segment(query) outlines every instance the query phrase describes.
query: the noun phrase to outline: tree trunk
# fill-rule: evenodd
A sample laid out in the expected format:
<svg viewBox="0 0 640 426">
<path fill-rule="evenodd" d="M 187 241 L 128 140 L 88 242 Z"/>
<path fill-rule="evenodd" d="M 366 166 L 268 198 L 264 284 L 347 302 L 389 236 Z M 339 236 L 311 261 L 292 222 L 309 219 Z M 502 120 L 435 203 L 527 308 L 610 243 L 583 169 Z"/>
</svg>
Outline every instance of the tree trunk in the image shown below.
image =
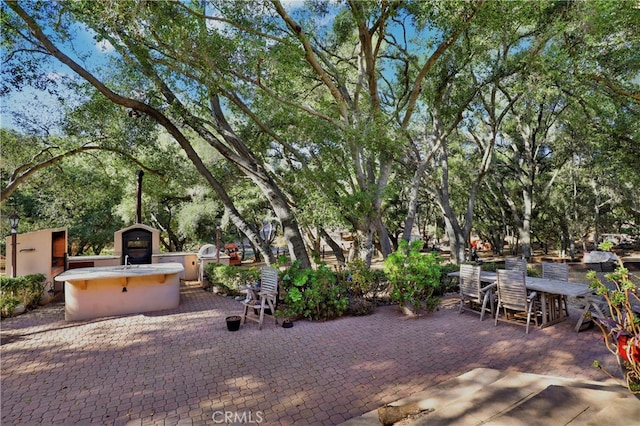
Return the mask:
<svg viewBox="0 0 640 426">
<path fill-rule="evenodd" d="M 235 165 L 260 188 L 273 209 L 275 214 L 283 228 L 283 232 L 290 256 L 292 261 L 299 260 L 302 268 L 310 268 L 311 264 L 305 247 L 303 238 L 296 220 L 284 195 L 273 179 L 251 151 L 236 133 L 227 121 L 221 106 L 219 98 L 216 94 L 211 94 L 210 99 L 211 109 L 220 133 L 228 144 L 236 149 L 238 154 L 233 153 L 223 145 L 199 122 L 194 123 L 194 129 L 217 149 L 221 154 Z"/>
<path fill-rule="evenodd" d="M 345 263 L 345 258 L 344 253 L 341 247 L 329 235 L 324 228 L 320 228 L 319 231 L 322 237 L 325 241 L 331 248 L 335 256 L 338 263 L 344 265 Z"/>
<path fill-rule="evenodd" d="M 594 235 L 593 239 L 594 243 L 594 249 L 598 249 L 598 247 L 600 240 L 600 196 L 597 182 L 592 180 L 592 186 L 594 190 Z"/>
<path fill-rule="evenodd" d="M 311 251 L 312 257 L 316 258 L 320 256 L 321 252 L 321 236 L 319 231 L 315 236 L 313 230 L 306 226 L 301 229 L 301 230 L 306 238 L 305 241 L 308 251 Z"/>
<path fill-rule="evenodd" d="M 533 188 L 525 188 L 523 191 L 523 212 L 522 221 L 518 224 L 519 240 L 522 252 L 522 257 L 528 260 L 532 257 L 531 242 L 531 221 L 533 201 Z"/>
<path fill-rule="evenodd" d="M 449 239 L 450 257 L 451 260 L 458 264 L 464 263 L 466 259 L 466 238 L 455 217 L 451 220 L 445 214 L 444 218 L 445 222 L 445 230 Z"/>
<path fill-rule="evenodd" d="M 391 241 L 386 228 L 381 218 L 378 216 L 378 227 L 377 229 L 380 242 L 380 251 L 385 259 L 393 251 L 392 248 Z"/>
<path fill-rule="evenodd" d="M 220 198 L 232 221 L 249 239 L 253 241 L 266 259 L 273 260 L 273 256 L 250 225 L 245 221 L 236 209 L 232 201 L 222 186 L 215 178 L 208 169 L 185 135 L 181 131 L 174 122 L 160 111 L 146 103 L 119 95 L 113 91 L 92 74 L 57 48 L 45 34 L 33 18 L 26 13 L 19 5 L 13 3 L 9 5 L 26 23 L 34 37 L 38 39 L 50 54 L 69 67 L 78 75 L 89 83 L 113 103 L 142 112 L 154 120 L 168 132 L 179 144 L 200 174 L 204 177 Z M 141 65 L 148 67 L 144 69 L 144 73 L 151 73 L 151 78 L 158 84 L 160 89 L 170 103 L 181 107 L 175 96 L 163 82 L 153 73 L 153 69 L 142 59 Z"/>
<path fill-rule="evenodd" d="M 530 222 L 526 220 L 519 229 L 518 227 L 520 248 L 522 253 L 522 258 L 529 260 L 532 256 L 531 245 Z"/>
<path fill-rule="evenodd" d="M 417 210 L 419 194 L 419 188 L 421 184 L 424 173 L 429 162 L 424 161 L 419 163 L 412 178 L 409 196 L 408 211 L 405 220 L 405 226 L 402 238 L 409 243 L 412 234 L 412 230 L 415 222 Z"/>
<path fill-rule="evenodd" d="M 374 227 L 373 221 L 369 217 L 368 223 L 368 227 L 363 226 L 362 229 L 356 229 L 355 231 L 351 249 L 348 258 L 350 262 L 358 258 L 364 261 L 366 266 L 370 267 L 372 262 L 374 247 L 373 243 Z"/>
</svg>

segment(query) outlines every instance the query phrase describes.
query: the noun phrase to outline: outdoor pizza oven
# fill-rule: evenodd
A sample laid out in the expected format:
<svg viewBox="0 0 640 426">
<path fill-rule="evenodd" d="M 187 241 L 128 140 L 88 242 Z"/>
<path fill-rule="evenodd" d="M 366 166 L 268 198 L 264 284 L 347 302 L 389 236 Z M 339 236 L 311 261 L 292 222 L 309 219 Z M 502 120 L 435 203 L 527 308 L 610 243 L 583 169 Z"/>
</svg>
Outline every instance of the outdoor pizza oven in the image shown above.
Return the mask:
<svg viewBox="0 0 640 426">
<path fill-rule="evenodd" d="M 152 233 L 145 229 L 132 229 L 122 234 L 122 265 L 127 260 L 129 264 L 152 264 Z"/>
<path fill-rule="evenodd" d="M 159 254 L 159 232 L 158 230 L 142 224 L 137 224 L 117 231 L 114 236 L 114 255 L 120 257 L 120 264 L 125 264 L 125 260 L 130 264 L 153 264 L 153 255 Z"/>
</svg>

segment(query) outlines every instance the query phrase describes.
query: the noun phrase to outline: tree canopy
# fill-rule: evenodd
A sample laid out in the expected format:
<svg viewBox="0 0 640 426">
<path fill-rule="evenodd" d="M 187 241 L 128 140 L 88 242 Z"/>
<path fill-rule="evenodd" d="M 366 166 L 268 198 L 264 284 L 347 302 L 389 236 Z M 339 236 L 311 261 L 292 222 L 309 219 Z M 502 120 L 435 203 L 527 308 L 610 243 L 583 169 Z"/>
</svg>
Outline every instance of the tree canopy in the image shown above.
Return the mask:
<svg viewBox="0 0 640 426">
<path fill-rule="evenodd" d="M 164 231 L 167 249 L 176 249 L 198 237 L 198 224 L 211 225 L 221 218 L 247 238 L 269 263 L 274 260 L 269 240 L 260 232 L 263 221 L 278 220 L 291 257 L 307 266 L 320 238 L 332 244 L 328 229 L 345 229 L 353 234 L 353 254 L 370 261 L 375 247 L 386 257 L 401 237 L 408 240 L 422 222 L 442 223 L 454 261 L 462 261 L 473 229 L 498 246 L 512 229 L 527 257 L 531 254 L 532 237 L 566 244 L 600 227 L 637 230 L 640 216 L 638 174 L 634 152 L 639 152 L 640 62 L 640 11 L 636 1 L 422 1 L 307 1 L 303 3 L 229 1 L 3 2 L 3 95 L 14 94 L 28 86 L 61 93 L 58 81 L 75 94 L 75 101 L 65 103 L 56 147 L 48 135 L 30 157 L 11 149 L 34 134 L 27 132 L 10 139 L 11 162 L 3 166 L 3 202 L 38 171 L 64 160 L 64 167 L 81 170 L 82 165 L 68 158 L 92 150 L 119 158 L 112 166 L 154 170 L 159 182 L 152 186 L 149 221 Z M 109 47 L 108 54 L 87 53 L 86 33 L 94 37 L 91 43 Z M 64 80 L 48 78 L 55 70 Z M 113 185 L 114 196 L 124 188 Z"/>
</svg>

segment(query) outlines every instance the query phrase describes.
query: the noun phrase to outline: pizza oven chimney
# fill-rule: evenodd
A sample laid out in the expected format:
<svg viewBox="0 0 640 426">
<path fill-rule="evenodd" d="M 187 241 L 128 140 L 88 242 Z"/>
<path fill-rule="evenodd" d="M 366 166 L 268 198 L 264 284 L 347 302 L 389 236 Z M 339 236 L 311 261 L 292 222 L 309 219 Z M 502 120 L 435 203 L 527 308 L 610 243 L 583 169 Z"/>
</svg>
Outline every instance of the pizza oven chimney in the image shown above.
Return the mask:
<svg viewBox="0 0 640 426">
<path fill-rule="evenodd" d="M 136 223 L 138 224 L 142 223 L 142 205 L 141 207 L 142 199 L 142 184 L 143 174 L 144 174 L 142 170 L 136 170 L 137 179 L 136 200 Z"/>
</svg>

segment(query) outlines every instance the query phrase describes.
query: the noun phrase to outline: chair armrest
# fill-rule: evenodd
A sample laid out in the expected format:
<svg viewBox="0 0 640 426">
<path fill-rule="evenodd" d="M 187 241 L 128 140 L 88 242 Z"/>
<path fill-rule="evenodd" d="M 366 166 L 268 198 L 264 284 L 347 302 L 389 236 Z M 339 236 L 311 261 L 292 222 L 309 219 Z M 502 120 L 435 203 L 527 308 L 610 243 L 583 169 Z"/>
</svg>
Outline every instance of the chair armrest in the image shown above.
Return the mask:
<svg viewBox="0 0 640 426">
<path fill-rule="evenodd" d="M 489 290 L 497 287 L 497 282 L 492 283 L 480 289 L 481 292 L 485 292 Z"/>
</svg>

